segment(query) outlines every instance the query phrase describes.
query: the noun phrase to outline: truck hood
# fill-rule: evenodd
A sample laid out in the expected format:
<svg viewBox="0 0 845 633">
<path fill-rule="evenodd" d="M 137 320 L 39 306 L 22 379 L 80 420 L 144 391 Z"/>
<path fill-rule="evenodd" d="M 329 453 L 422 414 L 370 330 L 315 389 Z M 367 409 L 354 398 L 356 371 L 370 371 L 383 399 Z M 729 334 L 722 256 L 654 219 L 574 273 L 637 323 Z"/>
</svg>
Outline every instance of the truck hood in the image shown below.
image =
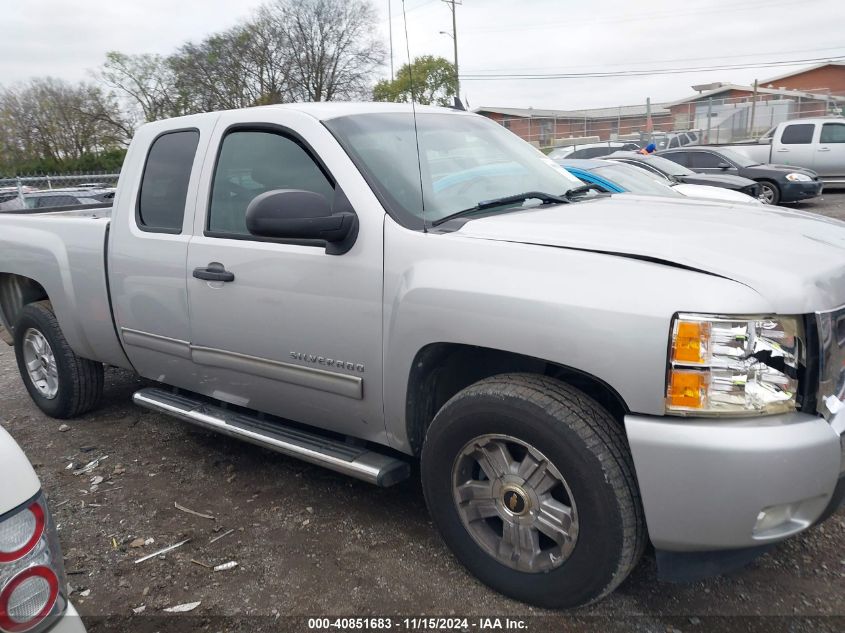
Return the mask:
<svg viewBox="0 0 845 633">
<path fill-rule="evenodd" d="M 784 208 L 688 199 L 682 200 L 626 194 L 563 205 L 547 206 L 473 219 L 459 229 L 458 234 L 465 237 L 590 251 L 653 261 L 659 264 L 688 268 L 736 281 L 754 289 L 766 299 L 778 314 L 797 314 L 829 309 L 845 304 L 845 222 Z"/>
<path fill-rule="evenodd" d="M 36 495 L 40 489 L 40 483 L 32 466 L 24 453 L 8 432 L 0 426 L 0 480 L 3 484 L 0 488 L 0 516 L 16 508 Z"/>
</svg>

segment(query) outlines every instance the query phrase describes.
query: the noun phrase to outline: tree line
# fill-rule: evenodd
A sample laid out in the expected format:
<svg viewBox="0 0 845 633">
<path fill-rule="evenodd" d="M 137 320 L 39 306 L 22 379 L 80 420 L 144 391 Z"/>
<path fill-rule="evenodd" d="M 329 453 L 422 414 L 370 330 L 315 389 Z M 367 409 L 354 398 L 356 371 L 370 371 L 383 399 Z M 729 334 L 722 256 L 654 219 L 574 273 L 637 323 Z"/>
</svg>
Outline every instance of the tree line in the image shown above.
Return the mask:
<svg viewBox="0 0 845 633">
<path fill-rule="evenodd" d="M 169 55 L 108 52 L 102 65 L 92 72 L 92 80 L 73 83 L 58 78 L 37 78 L 16 86 L 0 88 L 0 177 L 23 174 L 92 171 L 118 171 L 135 128 L 145 122 L 194 113 L 298 101 L 360 100 L 407 101 L 413 97 L 418 103 L 451 104 L 457 82 L 453 64 L 440 57 L 424 56 L 400 67 L 395 79 L 372 82 L 387 58 L 385 48 L 377 33 L 377 13 L 371 0 L 274 0 L 256 10 L 247 20 L 225 31 L 215 33 L 198 42 L 185 42 Z"/>
<path fill-rule="evenodd" d="M 108 53 L 102 66 L 93 72 L 93 80 L 74 83 L 55 78 L 37 78 L 21 85 L 0 88 L 0 175 L 27 172 L 55 172 L 119 168 L 121 156 L 136 127 L 144 122 L 192 113 L 285 102 L 369 99 L 375 74 L 384 63 L 386 52 L 376 29 L 377 13 L 370 0 L 275 0 L 257 10 L 244 23 L 196 42 L 186 42 L 170 55 Z"/>
</svg>

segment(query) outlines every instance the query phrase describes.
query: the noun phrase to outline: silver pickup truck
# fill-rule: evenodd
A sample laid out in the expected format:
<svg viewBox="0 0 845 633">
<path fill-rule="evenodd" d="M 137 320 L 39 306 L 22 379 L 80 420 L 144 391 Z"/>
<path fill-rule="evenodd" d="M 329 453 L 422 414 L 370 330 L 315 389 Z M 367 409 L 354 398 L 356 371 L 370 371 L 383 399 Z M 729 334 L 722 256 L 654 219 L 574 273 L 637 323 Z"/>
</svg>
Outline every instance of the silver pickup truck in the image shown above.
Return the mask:
<svg viewBox="0 0 845 633">
<path fill-rule="evenodd" d="M 264 107 L 192 116 L 144 125 L 135 135 L 123 168 L 113 208 L 0 217 L 0 313 L 27 389 L 42 411 L 59 418 L 82 414 L 98 404 L 105 365 L 127 368 L 157 383 L 134 394 L 136 404 L 384 486 L 399 482 L 417 462 L 431 516 L 454 555 L 485 583 L 516 599 L 549 607 L 571 607 L 601 598 L 623 581 L 652 542 L 663 578 L 690 579 L 740 566 L 768 547 L 821 521 L 837 508 L 845 492 L 842 434 L 845 422 L 845 224 L 791 210 L 631 195 L 594 195 L 545 156 L 497 124 L 470 113 L 393 104 L 313 104 Z"/>
<path fill-rule="evenodd" d="M 845 117 L 821 117 L 817 118 L 798 119 L 781 123 L 767 131 L 757 142 L 724 145 L 756 162 L 802 167 L 814 170 L 827 185 L 845 186 Z"/>
</svg>

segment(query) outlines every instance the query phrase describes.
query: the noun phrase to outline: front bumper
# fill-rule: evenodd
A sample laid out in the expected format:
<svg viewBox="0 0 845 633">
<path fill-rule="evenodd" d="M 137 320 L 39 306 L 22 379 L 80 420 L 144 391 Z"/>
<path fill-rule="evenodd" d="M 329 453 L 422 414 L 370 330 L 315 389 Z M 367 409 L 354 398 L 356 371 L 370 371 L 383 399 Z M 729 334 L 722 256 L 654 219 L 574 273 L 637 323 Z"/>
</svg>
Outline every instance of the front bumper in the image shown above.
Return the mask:
<svg viewBox="0 0 845 633">
<path fill-rule="evenodd" d="M 713 419 L 685 419 L 628 415 L 625 424 L 639 485 L 650 538 L 657 549 L 680 552 L 707 551 L 754 547 L 776 542 L 804 530 L 829 511 L 844 463 L 842 438 L 834 428 L 842 428 L 845 422 L 845 407 L 832 422 L 806 413 L 795 413 L 757 418 Z"/>
<path fill-rule="evenodd" d="M 794 202 L 804 200 L 815 197 L 821 194 L 823 189 L 823 184 L 821 181 L 803 182 L 799 181 L 793 182 L 787 181 L 785 184 L 781 183 L 781 195 L 780 202 Z"/>
</svg>

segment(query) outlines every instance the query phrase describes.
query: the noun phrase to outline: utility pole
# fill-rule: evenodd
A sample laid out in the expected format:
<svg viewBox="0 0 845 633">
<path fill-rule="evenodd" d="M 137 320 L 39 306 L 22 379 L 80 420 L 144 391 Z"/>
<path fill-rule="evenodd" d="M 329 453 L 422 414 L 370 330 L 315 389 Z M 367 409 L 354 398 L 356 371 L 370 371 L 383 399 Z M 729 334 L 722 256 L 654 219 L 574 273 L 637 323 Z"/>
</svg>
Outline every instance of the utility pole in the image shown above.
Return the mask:
<svg viewBox="0 0 845 633">
<path fill-rule="evenodd" d="M 393 46 L 392 29 L 392 0 L 387 0 L 388 4 L 389 34 L 390 58 L 390 63 L 391 81 L 395 81 L 394 68 Z"/>
<path fill-rule="evenodd" d="M 749 135 L 753 137 L 754 135 L 755 118 L 756 110 L 756 104 L 758 92 L 758 81 L 759 80 L 755 79 L 753 87 L 752 105 L 751 109 L 750 122 L 750 126 Z"/>
<path fill-rule="evenodd" d="M 456 95 L 460 98 L 460 82 L 459 77 L 458 54 L 457 34 L 456 27 L 456 4 L 459 5 L 463 3 L 459 0 L 441 0 L 445 3 L 450 6 L 452 14 L 452 34 L 454 50 L 454 63 L 456 78 Z"/>
</svg>

